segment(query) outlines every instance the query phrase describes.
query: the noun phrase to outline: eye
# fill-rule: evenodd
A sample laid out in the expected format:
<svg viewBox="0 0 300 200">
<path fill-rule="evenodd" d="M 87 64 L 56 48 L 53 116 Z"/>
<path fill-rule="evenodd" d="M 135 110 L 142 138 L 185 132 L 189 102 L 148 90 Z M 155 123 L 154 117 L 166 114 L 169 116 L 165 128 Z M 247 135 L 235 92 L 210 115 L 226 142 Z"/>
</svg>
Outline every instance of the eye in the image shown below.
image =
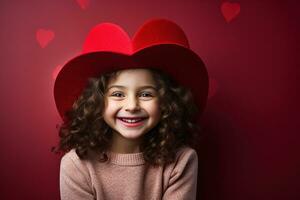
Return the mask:
<svg viewBox="0 0 300 200">
<path fill-rule="evenodd" d="M 145 92 L 141 93 L 141 96 L 144 97 L 152 97 L 154 96 L 150 93 L 148 92 Z"/>
<path fill-rule="evenodd" d="M 122 95 L 122 93 L 118 92 L 113 92 L 115 93 L 111 94 L 111 96 L 119 97 L 123 97 L 119 95 Z"/>
</svg>

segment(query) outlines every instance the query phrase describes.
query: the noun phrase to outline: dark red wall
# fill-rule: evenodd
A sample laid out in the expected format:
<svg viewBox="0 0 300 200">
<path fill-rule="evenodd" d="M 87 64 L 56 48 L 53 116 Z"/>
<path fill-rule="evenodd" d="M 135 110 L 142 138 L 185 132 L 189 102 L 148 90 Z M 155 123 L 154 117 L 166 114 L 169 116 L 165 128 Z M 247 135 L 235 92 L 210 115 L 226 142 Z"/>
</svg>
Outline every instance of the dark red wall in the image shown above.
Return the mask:
<svg viewBox="0 0 300 200">
<path fill-rule="evenodd" d="M 203 200 L 300 199 L 299 185 L 300 171 L 299 146 L 300 148 L 299 123 L 299 82 L 299 53 L 300 18 L 298 1 L 249 0 L 231 1 L 240 4 L 240 11 L 232 21 L 226 21 L 221 10 L 222 3 L 227 2 L 218 0 L 154 1 L 120 1 L 92 0 L 84 9 L 74 0 L 63 1 L 29 0 L 0 1 L 1 48 L 0 83 L 1 97 L 0 101 L 1 161 L 1 172 L 0 199 L 39 199 L 48 200 L 59 199 L 59 157 L 50 153 L 50 149 L 58 140 L 56 125 L 61 121 L 56 110 L 53 97 L 54 70 L 80 51 L 83 41 L 90 28 L 100 22 L 113 22 L 119 24 L 132 36 L 136 30 L 144 21 L 154 17 L 166 18 L 177 22 L 187 34 L 192 49 L 202 57 L 207 66 L 212 85 L 207 107 L 202 119 L 205 133 L 198 149 L 199 161 L 198 198 Z M 42 48 L 36 38 L 37 29 L 48 29 L 54 31 L 54 39 Z"/>
</svg>

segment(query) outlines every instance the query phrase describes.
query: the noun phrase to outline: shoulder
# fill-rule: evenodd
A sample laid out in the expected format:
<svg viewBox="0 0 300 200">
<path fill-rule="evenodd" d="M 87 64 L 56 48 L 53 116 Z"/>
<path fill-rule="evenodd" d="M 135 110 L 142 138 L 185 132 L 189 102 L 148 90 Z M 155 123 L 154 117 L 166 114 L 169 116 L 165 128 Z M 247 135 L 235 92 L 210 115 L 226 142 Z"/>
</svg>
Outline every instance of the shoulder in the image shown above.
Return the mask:
<svg viewBox="0 0 300 200">
<path fill-rule="evenodd" d="M 76 153 L 75 149 L 71 149 L 71 150 L 64 154 L 62 158 L 61 159 L 61 163 L 65 163 L 76 162 L 79 160 L 80 160 L 80 159 Z"/>
<path fill-rule="evenodd" d="M 80 159 L 76 153 L 75 149 L 73 149 L 66 153 L 65 153 L 61 159 L 60 166 L 60 184 L 61 184 L 63 188 L 70 187 L 78 187 L 83 188 L 86 190 L 90 190 L 91 187 L 92 189 L 91 175 L 88 164 L 89 161 L 83 160 Z"/>
<path fill-rule="evenodd" d="M 168 183 L 173 183 L 174 181 L 179 179 L 183 177 L 187 178 L 187 177 L 191 179 L 190 181 L 194 180 L 195 177 L 197 177 L 198 165 L 198 156 L 195 150 L 192 148 L 188 146 L 184 146 L 180 148 L 179 148 L 176 154 L 176 156 L 175 161 L 167 165 L 164 172 L 168 174 L 170 178 L 170 182 Z"/>
<path fill-rule="evenodd" d="M 198 172 L 198 157 L 196 152 L 193 148 L 186 146 L 179 148 L 176 154 L 176 159 L 173 163 L 168 166 L 167 184 L 164 192 L 163 199 L 196 199 L 197 182 Z"/>
<path fill-rule="evenodd" d="M 75 150 L 76 149 L 71 149 L 69 152 L 65 153 L 65 155 L 61 158 L 61 162 L 60 165 L 62 169 L 66 170 L 75 171 L 73 170 L 79 171 L 83 173 L 84 171 L 88 170 L 87 165 L 88 165 L 88 161 L 86 160 L 81 160 L 78 156 Z"/>
<path fill-rule="evenodd" d="M 180 172 L 180 173 L 187 170 L 197 171 L 198 167 L 198 156 L 196 151 L 192 148 L 188 146 L 184 146 L 180 148 L 179 148 L 176 154 L 176 156 L 175 161 L 167 166 L 167 168 L 175 173 Z"/>
<path fill-rule="evenodd" d="M 192 148 L 188 146 L 184 146 L 180 148 L 179 148 L 176 154 L 176 157 L 175 162 L 186 161 L 184 162 L 190 161 L 191 161 L 191 160 L 195 162 L 196 160 L 198 163 L 198 156 L 196 151 Z"/>
</svg>

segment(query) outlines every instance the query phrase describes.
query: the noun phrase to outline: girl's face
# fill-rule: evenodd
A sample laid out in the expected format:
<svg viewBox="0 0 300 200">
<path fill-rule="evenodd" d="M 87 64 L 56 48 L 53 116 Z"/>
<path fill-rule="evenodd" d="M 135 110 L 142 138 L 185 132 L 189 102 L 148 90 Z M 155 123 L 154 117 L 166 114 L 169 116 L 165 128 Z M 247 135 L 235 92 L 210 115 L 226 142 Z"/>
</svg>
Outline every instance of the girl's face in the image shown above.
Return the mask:
<svg viewBox="0 0 300 200">
<path fill-rule="evenodd" d="M 103 116 L 105 121 L 113 130 L 113 141 L 117 142 L 119 146 L 123 144 L 123 149 L 127 149 L 126 145 L 131 146 L 129 148 L 140 143 L 143 135 L 156 126 L 160 119 L 161 114 L 159 106 L 159 100 L 158 93 L 155 82 L 150 71 L 146 69 L 130 69 L 128 70 L 123 70 L 116 78 L 109 81 L 105 97 L 105 106 Z"/>
</svg>

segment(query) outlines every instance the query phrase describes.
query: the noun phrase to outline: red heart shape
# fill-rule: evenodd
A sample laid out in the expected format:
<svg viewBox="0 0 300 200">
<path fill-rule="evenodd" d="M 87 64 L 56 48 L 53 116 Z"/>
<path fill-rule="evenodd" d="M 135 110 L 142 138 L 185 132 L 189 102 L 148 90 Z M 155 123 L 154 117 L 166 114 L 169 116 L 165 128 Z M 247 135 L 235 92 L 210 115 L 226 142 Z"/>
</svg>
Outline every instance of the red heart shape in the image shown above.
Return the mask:
<svg viewBox="0 0 300 200">
<path fill-rule="evenodd" d="M 90 3 L 90 0 L 77 0 L 77 2 L 81 8 L 82 9 L 84 10 L 88 8 Z"/>
<path fill-rule="evenodd" d="M 55 35 L 53 31 L 52 30 L 38 29 L 36 33 L 36 38 L 40 46 L 43 48 L 47 46 L 51 40 L 53 40 Z"/>
<path fill-rule="evenodd" d="M 223 2 L 221 6 L 221 10 L 223 15 L 225 19 L 228 23 L 238 16 L 238 15 L 240 12 L 240 4 L 238 3 Z"/>
</svg>

